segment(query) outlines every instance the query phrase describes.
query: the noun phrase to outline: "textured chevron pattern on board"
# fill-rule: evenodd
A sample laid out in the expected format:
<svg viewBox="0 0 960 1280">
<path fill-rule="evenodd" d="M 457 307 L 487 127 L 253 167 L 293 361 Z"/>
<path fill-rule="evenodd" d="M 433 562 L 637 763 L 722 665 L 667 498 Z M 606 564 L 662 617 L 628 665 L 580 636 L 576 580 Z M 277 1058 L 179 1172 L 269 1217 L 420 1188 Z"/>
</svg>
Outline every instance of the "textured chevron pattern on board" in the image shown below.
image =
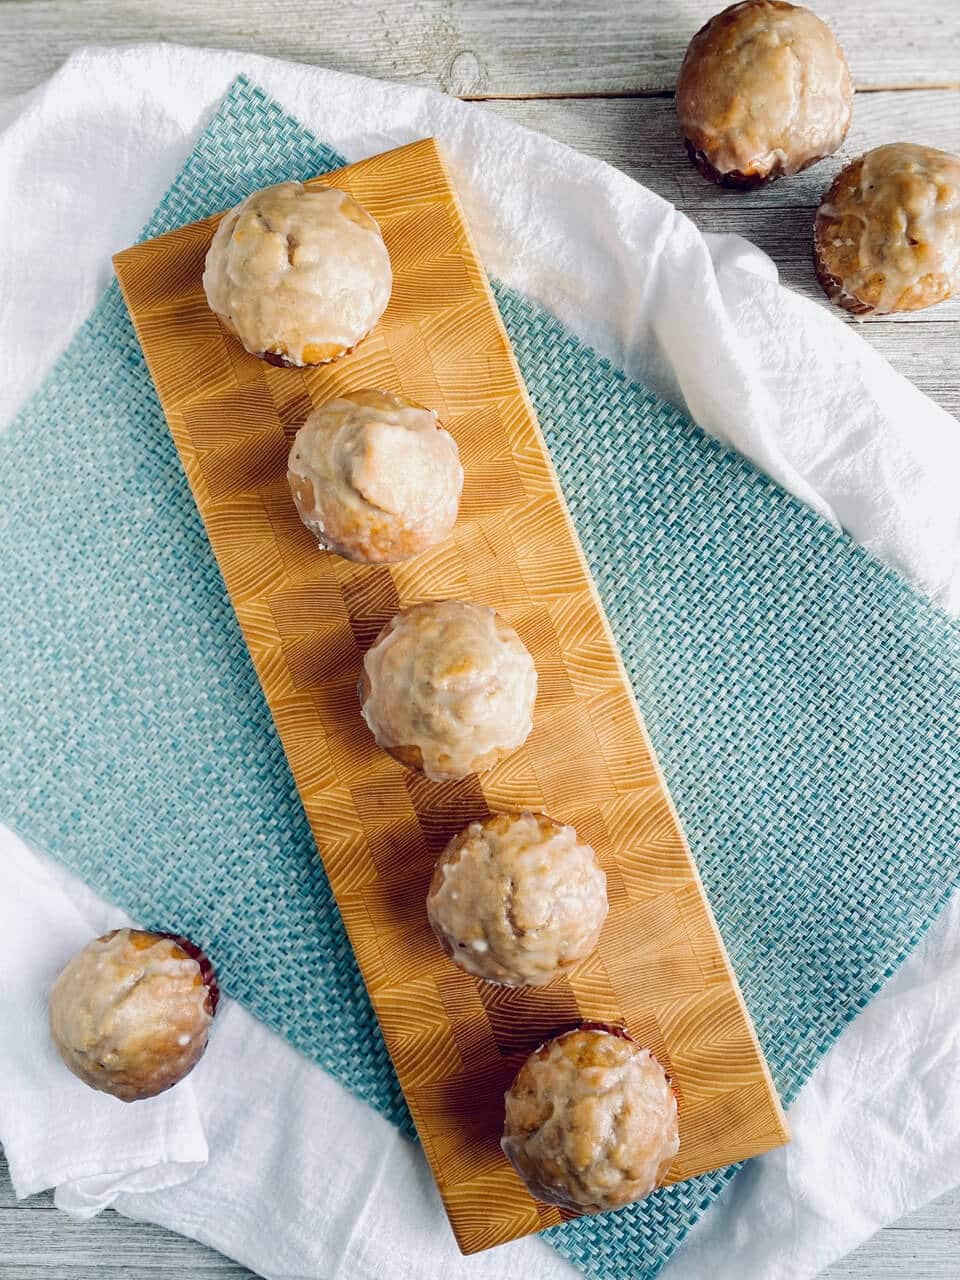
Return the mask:
<svg viewBox="0 0 960 1280">
<path fill-rule="evenodd" d="M 681 1150 L 670 1177 L 675 1182 L 765 1151 L 787 1140 L 781 1109 L 600 607 L 494 301 L 436 146 L 428 139 L 325 176 L 323 182 L 349 190 L 381 223 L 393 262 L 396 287 L 383 323 L 355 353 L 330 367 L 301 371 L 273 368 L 246 354 L 206 307 L 200 281 L 203 261 L 217 218 L 194 223 L 117 255 L 118 275 L 167 418 L 279 732 L 409 1106 L 462 1248 L 471 1253 L 560 1222 L 559 1211 L 532 1201 L 498 1149 L 503 1091 L 524 1056 L 548 1034 L 583 1017 L 622 1021 L 673 1073 L 681 1100 Z M 488 988 L 449 964 L 427 927 L 423 903 L 433 860 L 451 834 L 491 809 L 525 805 L 573 823 L 598 851 L 608 876 L 612 909 L 597 953 L 564 980 L 535 992 Z M 526 746 L 484 777 L 440 785 L 408 772 L 376 748 L 358 713 L 355 688 L 362 651 L 400 606 L 442 596 L 494 604 L 521 635 L 536 660 L 541 682 L 534 728 Z M 452 540 L 406 565 L 369 568 L 321 554 L 297 518 L 286 487 L 285 464 L 291 436 L 311 407 L 344 390 L 366 386 L 391 388 L 434 408 L 458 442 L 467 476 L 461 514 Z"/>
</svg>

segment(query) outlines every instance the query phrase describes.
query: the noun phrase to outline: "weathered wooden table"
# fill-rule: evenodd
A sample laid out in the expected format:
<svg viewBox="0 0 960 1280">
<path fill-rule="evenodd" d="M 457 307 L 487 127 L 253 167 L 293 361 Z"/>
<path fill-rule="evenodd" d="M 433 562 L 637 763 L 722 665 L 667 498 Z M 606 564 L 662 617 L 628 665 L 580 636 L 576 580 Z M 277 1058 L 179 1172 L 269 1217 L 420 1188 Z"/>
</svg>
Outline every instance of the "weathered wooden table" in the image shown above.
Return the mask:
<svg viewBox="0 0 960 1280">
<path fill-rule="evenodd" d="M 842 154 L 793 179 L 754 194 L 727 193 L 701 180 L 678 143 L 671 91 L 687 40 L 724 0 L 657 0 L 629 5 L 613 0 L 389 0 L 10 0 L 0 0 L 0 103 L 42 81 L 80 44 L 161 40 L 255 51 L 368 75 L 417 83 L 484 103 L 485 107 L 610 162 L 675 203 L 705 231 L 738 231 L 765 249 L 777 264 L 785 283 L 822 302 L 810 262 L 810 222 L 817 199 L 844 160 L 883 141 L 914 140 L 960 153 L 960 0 L 813 0 L 813 7 L 833 26 L 846 52 L 858 91 L 853 126 Z M 123 1280 L 134 1274 L 162 1277 L 246 1277 L 252 1273 L 191 1241 L 108 1214 L 81 1225 L 54 1211 L 50 1194 L 17 1205 L 0 1163 L 0 1276 L 5 1280 Z M 960 1189 L 876 1237 L 826 1274 L 834 1279 L 897 1277 L 913 1280 L 960 1277 Z M 866 322 L 859 330 L 890 362 L 951 412 L 960 416 L 960 300 L 915 315 Z"/>
</svg>

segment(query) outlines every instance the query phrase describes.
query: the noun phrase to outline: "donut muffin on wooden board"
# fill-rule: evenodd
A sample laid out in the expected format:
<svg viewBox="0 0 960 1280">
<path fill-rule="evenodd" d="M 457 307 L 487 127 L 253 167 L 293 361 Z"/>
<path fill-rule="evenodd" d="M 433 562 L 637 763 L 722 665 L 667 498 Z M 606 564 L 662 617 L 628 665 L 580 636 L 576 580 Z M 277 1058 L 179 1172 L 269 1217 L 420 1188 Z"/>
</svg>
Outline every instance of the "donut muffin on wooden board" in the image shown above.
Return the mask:
<svg viewBox="0 0 960 1280">
<path fill-rule="evenodd" d="M 680 1097 L 680 1149 L 668 1176 L 674 1181 L 757 1154 L 788 1140 L 782 1111 L 587 569 L 506 335 L 435 142 L 426 140 L 359 163 L 317 182 L 347 189 L 380 224 L 393 263 L 394 291 L 381 323 L 351 356 L 306 371 L 276 368 L 246 353 L 204 303 L 201 267 L 218 219 L 208 219 L 117 255 L 118 274 L 167 417 L 274 718 L 401 1083 L 462 1250 L 471 1253 L 559 1222 L 564 1213 L 532 1198 L 500 1149 L 504 1093 L 525 1057 L 544 1040 L 584 1020 L 620 1023 L 668 1072 Z M 424 903 L 435 859 L 449 840 L 471 822 L 503 809 L 550 813 L 593 846 L 606 877 L 610 909 L 595 952 L 566 976 L 537 990 L 494 987 L 452 965 L 429 928 Z M 495 609 L 531 653 L 540 679 L 531 732 L 525 743 L 487 773 L 435 783 L 379 750 L 361 717 L 355 691 L 364 653 L 399 608 L 436 599 L 464 599 Z M 321 552 L 295 510 L 285 475 L 291 439 L 312 408 L 358 387 L 379 387 L 433 408 L 458 445 L 466 479 L 453 537 L 407 563 L 373 567 Z"/>
<path fill-rule="evenodd" d="M 388 303 L 392 281 L 390 260 L 376 221 L 348 194 L 332 189 L 308 189 L 298 182 L 286 182 L 256 191 L 221 219 L 204 264 L 203 282 L 208 304 L 249 352 L 280 366 L 302 367 L 329 362 L 352 350 L 373 329 Z"/>
<path fill-rule="evenodd" d="M 456 444 L 432 411 L 391 393 L 363 388 L 334 399 L 314 410 L 297 432 L 288 459 L 288 480 L 299 515 L 324 549 L 362 563 L 391 563 L 413 558 L 449 537 L 455 523 L 464 478 Z"/>
<path fill-rule="evenodd" d="M 458 599 L 409 605 L 388 622 L 364 656 L 358 691 L 362 715 L 377 743 L 402 763 L 435 781 L 456 781 L 490 770 L 525 741 L 531 730 L 538 680 L 534 662 L 519 636 L 492 608 Z"/>
<path fill-rule="evenodd" d="M 677 1101 L 670 1082 L 658 1060 L 617 1027 L 588 1022 L 547 1042 L 529 1056 L 505 1095 L 506 1117 L 502 1148 L 533 1193 L 546 1202 L 591 1213 L 613 1209 L 646 1197 L 663 1181 L 679 1149 Z"/>
<path fill-rule="evenodd" d="M 608 911 L 606 878 L 593 849 L 582 841 L 572 827 L 558 823 L 547 815 L 528 812 L 494 815 L 483 822 L 472 823 L 449 843 L 436 862 L 427 898 L 428 919 L 441 946 L 460 967 L 484 980 L 508 986 L 542 986 L 567 973 L 594 951 Z"/>
</svg>

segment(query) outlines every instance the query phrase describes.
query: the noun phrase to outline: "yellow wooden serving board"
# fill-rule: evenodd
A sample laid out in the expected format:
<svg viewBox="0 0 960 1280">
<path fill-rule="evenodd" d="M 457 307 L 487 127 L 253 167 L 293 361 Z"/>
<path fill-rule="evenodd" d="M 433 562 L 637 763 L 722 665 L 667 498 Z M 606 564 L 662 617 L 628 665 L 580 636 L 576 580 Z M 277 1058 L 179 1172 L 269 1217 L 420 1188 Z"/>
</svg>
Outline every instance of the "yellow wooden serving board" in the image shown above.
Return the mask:
<svg viewBox="0 0 960 1280">
<path fill-rule="evenodd" d="M 245 353 L 207 308 L 200 282 L 204 257 L 218 219 L 208 218 L 116 255 L 117 273 L 189 481 L 223 573 L 410 1109 L 461 1247 L 468 1254 L 559 1223 L 562 1214 L 531 1199 L 499 1149 L 504 1091 L 524 1056 L 548 1036 L 584 1018 L 623 1022 L 672 1074 L 680 1101 L 681 1147 L 670 1176 L 674 1182 L 757 1154 L 789 1140 L 782 1111 L 570 522 L 552 465 L 459 204 L 434 140 L 423 140 L 315 180 L 352 193 L 380 222 L 395 270 L 392 300 L 380 326 L 353 354 L 330 366 L 302 371 L 275 368 Z M 527 744 L 488 774 L 442 785 L 407 771 L 376 747 L 359 714 L 355 689 L 363 651 L 399 607 L 431 598 L 463 598 L 495 606 L 517 630 L 535 658 L 540 680 L 534 727 Z M 492 809 L 538 809 L 574 826 L 595 847 L 608 877 L 611 910 L 596 953 L 568 977 L 538 991 L 489 986 L 461 972 L 443 955 L 428 927 L 423 903 L 434 859 L 451 834 Z M 394 390 L 435 409 L 458 442 L 466 475 L 460 518 L 450 540 L 411 562 L 393 567 L 360 566 L 320 552 L 296 515 L 284 477 L 290 439 L 311 408 L 342 392 L 367 387 Z"/>
</svg>

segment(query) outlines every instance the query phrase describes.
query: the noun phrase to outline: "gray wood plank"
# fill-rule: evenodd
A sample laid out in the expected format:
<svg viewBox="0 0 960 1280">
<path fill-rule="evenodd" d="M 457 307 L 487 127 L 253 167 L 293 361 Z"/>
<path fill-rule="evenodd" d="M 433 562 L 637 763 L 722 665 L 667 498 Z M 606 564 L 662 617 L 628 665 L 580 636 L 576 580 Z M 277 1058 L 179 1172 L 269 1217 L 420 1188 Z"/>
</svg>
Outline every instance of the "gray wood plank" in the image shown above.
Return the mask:
<svg viewBox="0 0 960 1280">
<path fill-rule="evenodd" d="M 822 1273 L 822 1280 L 886 1280 L 889 1276 L 903 1280 L 955 1280 L 960 1273 L 960 1188 L 956 1188 L 877 1234 L 855 1251 Z"/>
<path fill-rule="evenodd" d="M 960 418 L 960 327 L 955 321 L 920 325 L 908 325 L 864 323 L 860 328 L 861 335 L 888 360 L 891 365 L 955 417 Z M 960 1265 L 956 1274 L 960 1277 Z"/>
<path fill-rule="evenodd" d="M 482 4 L 464 0 L 345 0 L 304 4 L 302 0 L 154 0 L 150 5 L 133 0 L 1 0 L 3 39 L 0 43 L 0 95 L 26 90 L 51 73 L 70 51 L 82 43 L 130 42 L 157 39 L 258 51 L 344 70 L 417 82 L 464 95 L 481 96 L 606 93 L 643 94 L 671 91 L 687 41 L 696 29 L 722 5 L 722 0 L 673 0 L 668 4 L 624 5 L 617 0 L 486 0 Z M 902 0 L 872 0 L 868 6 L 843 0 L 817 0 L 816 10 L 832 24 L 846 50 L 858 87 L 940 86 L 960 80 L 956 49 L 960 40 L 959 0 L 928 0 L 921 10 Z"/>
<path fill-rule="evenodd" d="M 822 1273 L 822 1280 L 935 1280 L 956 1280 L 960 1270 L 960 1256 L 955 1235 L 933 1232 L 900 1230 L 881 1233 L 846 1259 Z"/>
<path fill-rule="evenodd" d="M 955 1242 L 956 1247 L 960 1250 L 960 1187 L 957 1187 L 937 1199 L 922 1207 L 898 1223 L 892 1225 L 888 1230 L 933 1230 L 952 1233 L 958 1237 Z"/>
<path fill-rule="evenodd" d="M 614 165 L 695 217 L 700 210 L 740 211 L 800 208 L 813 210 L 841 167 L 854 157 L 875 146 L 896 140 L 920 142 L 960 154 L 960 90 L 864 93 L 856 98 L 852 127 L 841 151 L 799 174 L 751 192 L 727 190 L 704 179 L 691 164 L 681 143 L 673 98 L 488 101 L 484 108 Z"/>
<path fill-rule="evenodd" d="M 51 1191 L 16 1202 L 6 1163 L 0 1150 L 0 1280 L 129 1280 L 132 1275 L 165 1278 L 196 1277 L 200 1280 L 254 1280 L 256 1274 L 203 1245 L 151 1224 L 133 1222 L 108 1211 L 88 1221 L 79 1222 L 56 1210 Z"/>
</svg>

